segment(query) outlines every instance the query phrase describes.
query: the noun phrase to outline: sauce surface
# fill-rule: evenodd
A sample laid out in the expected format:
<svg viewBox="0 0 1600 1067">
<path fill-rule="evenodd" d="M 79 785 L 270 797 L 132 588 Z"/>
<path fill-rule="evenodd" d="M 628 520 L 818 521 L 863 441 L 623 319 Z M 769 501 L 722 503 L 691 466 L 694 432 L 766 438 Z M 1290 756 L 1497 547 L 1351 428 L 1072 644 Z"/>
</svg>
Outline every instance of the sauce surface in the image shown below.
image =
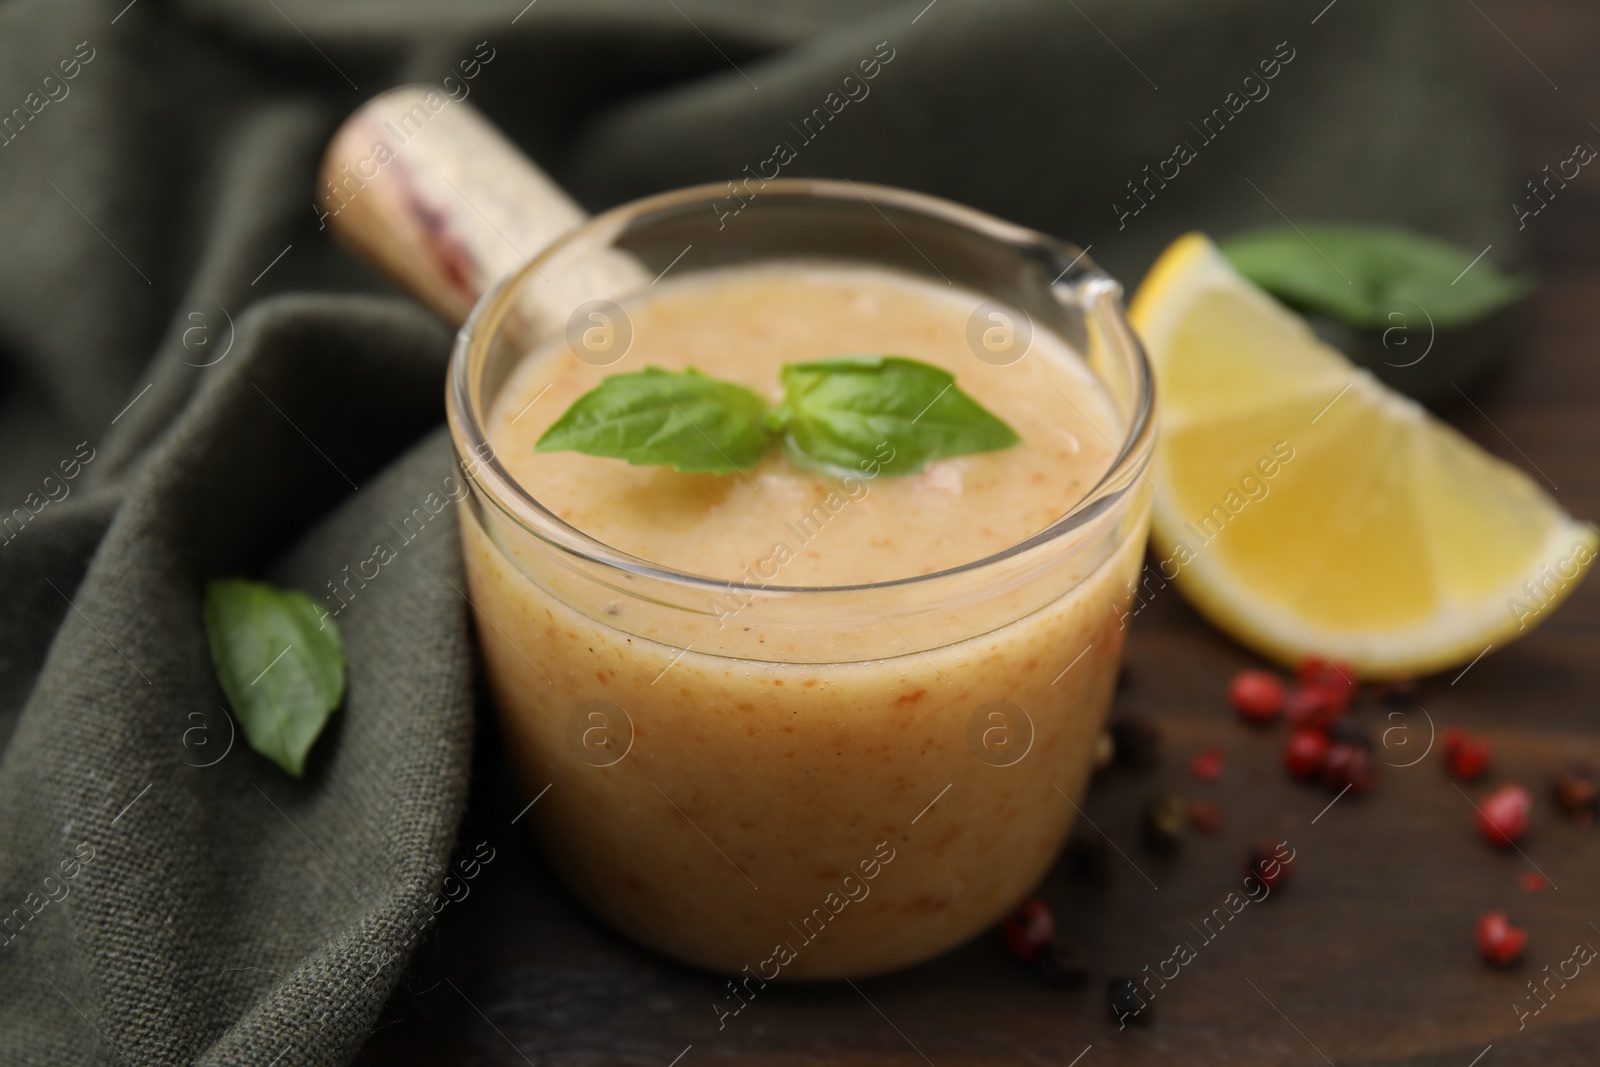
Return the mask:
<svg viewBox="0 0 1600 1067">
<path fill-rule="evenodd" d="M 625 358 L 607 367 L 593 367 L 573 355 L 563 340 L 533 353 L 515 370 L 490 411 L 487 434 L 501 462 L 529 493 L 564 520 L 611 547 L 668 568 L 720 579 L 750 578 L 775 586 L 851 585 L 927 574 L 988 557 L 1056 522 L 1108 471 L 1123 430 L 1109 399 L 1080 358 L 1057 335 L 1035 327 L 1027 355 L 1011 365 L 995 366 L 978 359 L 968 344 L 968 319 L 984 297 L 886 272 L 798 264 L 702 273 L 681 282 L 664 281 L 627 310 L 635 337 Z M 535 453 L 536 440 L 570 405 L 607 376 L 655 366 L 674 371 L 688 367 L 748 386 L 776 403 L 781 365 L 853 354 L 903 354 L 954 373 L 958 386 L 1016 430 L 1022 443 L 1008 450 L 938 460 L 914 476 L 869 478 L 849 484 L 799 468 L 776 449 L 746 475 L 687 474 L 576 453 Z"/>
</svg>

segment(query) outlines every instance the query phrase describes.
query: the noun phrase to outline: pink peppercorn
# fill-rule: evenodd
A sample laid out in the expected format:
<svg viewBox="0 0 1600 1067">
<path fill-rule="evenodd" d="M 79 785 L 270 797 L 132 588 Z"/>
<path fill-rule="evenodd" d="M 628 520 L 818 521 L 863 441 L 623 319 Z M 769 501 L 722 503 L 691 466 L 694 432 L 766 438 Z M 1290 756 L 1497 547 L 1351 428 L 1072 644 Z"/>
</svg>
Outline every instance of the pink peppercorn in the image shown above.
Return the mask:
<svg viewBox="0 0 1600 1067">
<path fill-rule="evenodd" d="M 1466 780 L 1474 780 L 1486 772 L 1489 764 L 1489 750 L 1487 744 L 1479 738 L 1456 729 L 1446 730 L 1442 737 L 1448 770 L 1453 776 Z"/>
<path fill-rule="evenodd" d="M 1188 802 L 1187 808 L 1188 820 L 1196 830 L 1208 836 L 1218 836 L 1223 832 L 1226 822 L 1225 813 L 1221 806 L 1211 801 L 1197 800 Z"/>
<path fill-rule="evenodd" d="M 1370 752 L 1363 745 L 1339 741 L 1331 745 L 1323 758 L 1320 774 L 1322 784 L 1330 790 L 1341 792 L 1347 789 L 1353 794 L 1358 795 L 1370 792 L 1376 785 L 1376 772 Z"/>
<path fill-rule="evenodd" d="M 1528 935 L 1526 931 L 1511 924 L 1505 911 L 1492 911 L 1479 918 L 1476 931 L 1478 947 L 1484 958 L 1494 965 L 1504 967 L 1513 962 L 1522 952 L 1528 940 Z"/>
<path fill-rule="evenodd" d="M 1222 775 L 1224 768 L 1224 759 L 1221 750 L 1215 747 L 1211 747 L 1204 750 L 1195 756 L 1190 763 L 1190 772 L 1197 780 L 1209 782 L 1216 780 Z"/>
<path fill-rule="evenodd" d="M 1036 898 L 1025 902 L 1003 922 L 1003 932 L 1009 948 L 1020 960 L 1031 961 L 1054 941 L 1056 929 L 1053 914 L 1045 902 Z"/>
<path fill-rule="evenodd" d="M 1297 728 L 1326 729 L 1338 718 L 1342 711 L 1327 690 L 1320 688 L 1296 688 L 1287 694 L 1285 708 L 1290 723 Z"/>
<path fill-rule="evenodd" d="M 1297 670 L 1297 682 L 1302 690 L 1319 690 L 1326 695 L 1337 713 L 1341 713 L 1353 703 L 1356 693 L 1358 681 L 1356 671 L 1347 664 L 1327 661 L 1317 658 L 1309 658 L 1301 662 Z"/>
<path fill-rule="evenodd" d="M 1271 672 L 1260 670 L 1244 670 L 1237 673 L 1230 682 L 1228 693 L 1229 700 L 1241 716 L 1249 721 L 1259 723 L 1270 723 L 1282 713 L 1286 700 L 1286 691 L 1282 680 Z"/>
<path fill-rule="evenodd" d="M 1330 747 L 1329 739 L 1323 731 L 1312 729 L 1297 729 L 1291 734 L 1284 753 L 1285 766 L 1293 777 L 1303 780 L 1315 778 L 1320 772 L 1324 758 Z"/>
<path fill-rule="evenodd" d="M 1511 784 L 1502 787 L 1485 798 L 1477 805 L 1478 811 L 1477 823 L 1480 833 L 1489 843 L 1501 847 L 1508 847 L 1521 838 L 1526 831 L 1531 803 L 1531 797 L 1525 789 L 1518 785 Z"/>
</svg>

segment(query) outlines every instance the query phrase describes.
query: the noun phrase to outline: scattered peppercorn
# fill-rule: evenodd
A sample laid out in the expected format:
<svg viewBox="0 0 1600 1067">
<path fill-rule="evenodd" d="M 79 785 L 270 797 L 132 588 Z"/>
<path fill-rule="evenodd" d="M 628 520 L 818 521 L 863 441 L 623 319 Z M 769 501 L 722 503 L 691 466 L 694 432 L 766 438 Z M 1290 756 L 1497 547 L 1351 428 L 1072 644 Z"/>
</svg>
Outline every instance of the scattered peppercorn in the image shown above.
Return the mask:
<svg viewBox="0 0 1600 1067">
<path fill-rule="evenodd" d="M 1502 911 L 1492 911 L 1479 918 L 1476 931 L 1478 947 L 1484 958 L 1492 964 L 1502 967 L 1508 966 L 1520 956 L 1529 938 L 1526 931 L 1511 924 L 1506 913 Z"/>
<path fill-rule="evenodd" d="M 1291 724 L 1298 728 L 1325 729 L 1335 721 L 1341 713 L 1334 700 L 1326 690 L 1315 688 L 1296 688 L 1286 697 L 1286 714 Z"/>
<path fill-rule="evenodd" d="M 1135 715 L 1123 714 L 1114 719 L 1108 728 L 1114 743 L 1114 761 L 1119 765 L 1140 769 L 1151 767 L 1158 761 L 1160 743 L 1160 732 L 1153 724 Z"/>
<path fill-rule="evenodd" d="M 1008 946 L 1015 956 L 1024 961 L 1031 961 L 1055 939 L 1056 926 L 1052 912 L 1044 901 L 1035 898 L 1026 901 L 1003 921 L 1002 930 Z"/>
<path fill-rule="evenodd" d="M 1290 774 L 1297 779 L 1309 780 L 1319 776 L 1324 758 L 1330 746 L 1327 735 L 1320 730 L 1310 729 L 1297 729 L 1291 734 L 1285 749 L 1284 762 Z"/>
<path fill-rule="evenodd" d="M 1096 882 L 1109 881 L 1111 869 L 1111 847 L 1109 841 L 1100 832 L 1090 829 L 1077 829 L 1069 837 L 1066 847 L 1066 860 L 1069 873 Z"/>
<path fill-rule="evenodd" d="M 1059 987 L 1074 987 L 1082 985 L 1087 979 L 1089 972 L 1085 953 L 1080 945 L 1071 938 L 1057 938 L 1034 958 L 1035 966 L 1047 984 Z"/>
<path fill-rule="evenodd" d="M 1107 985 L 1107 998 L 1108 1008 L 1112 1019 L 1120 1024 L 1127 1022 L 1141 1022 L 1147 1003 L 1132 978 L 1112 978 Z"/>
<path fill-rule="evenodd" d="M 1222 775 L 1224 768 L 1224 758 L 1220 748 L 1211 747 L 1199 752 L 1190 762 L 1190 773 L 1198 780 L 1208 782 L 1216 780 Z"/>
<path fill-rule="evenodd" d="M 1564 768 L 1554 779 L 1554 793 L 1557 804 L 1570 819 L 1583 826 L 1591 825 L 1596 819 L 1597 802 L 1600 798 L 1600 783 L 1592 767 L 1581 763 L 1573 763 Z"/>
<path fill-rule="evenodd" d="M 1318 690 L 1324 692 L 1337 712 L 1343 712 L 1353 703 L 1358 687 L 1357 673 L 1349 664 L 1330 662 L 1314 657 L 1302 661 L 1297 670 L 1297 683 L 1302 690 Z"/>
<path fill-rule="evenodd" d="M 1508 847 L 1521 838 L 1526 831 L 1531 798 L 1525 789 L 1515 784 L 1509 784 L 1495 791 L 1478 804 L 1477 823 L 1481 835 L 1490 843 L 1499 847 Z"/>
<path fill-rule="evenodd" d="M 1550 882 L 1540 873 L 1536 871 L 1529 871 L 1522 874 L 1519 879 L 1519 885 L 1525 892 L 1532 893 L 1542 892 L 1550 887 Z"/>
<path fill-rule="evenodd" d="M 1143 807 L 1142 828 L 1144 843 L 1153 851 L 1168 852 L 1174 849 L 1181 840 L 1187 816 L 1187 806 L 1182 798 L 1173 793 L 1162 793 L 1151 797 Z"/>
<path fill-rule="evenodd" d="M 1451 729 L 1444 732 L 1441 738 L 1444 748 L 1447 770 L 1453 775 L 1464 780 L 1473 780 L 1485 774 L 1489 764 L 1489 748 L 1482 739 L 1465 733 L 1458 729 Z"/>
<path fill-rule="evenodd" d="M 1409 706 L 1415 702 L 1420 687 L 1415 679 L 1397 679 L 1377 685 L 1374 695 L 1381 702 L 1388 705 Z"/>
<path fill-rule="evenodd" d="M 1286 699 L 1286 691 L 1282 680 L 1274 674 L 1261 670 L 1242 670 L 1235 675 L 1229 685 L 1228 694 L 1229 700 L 1242 717 L 1248 721 L 1265 724 L 1274 721 L 1283 711 Z"/>
<path fill-rule="evenodd" d="M 1327 735 L 1331 745 L 1345 744 L 1354 745 L 1371 753 L 1373 747 L 1371 739 L 1365 729 L 1343 717 L 1331 723 L 1327 730 Z"/>
<path fill-rule="evenodd" d="M 1287 880 L 1293 869 L 1293 851 L 1287 856 L 1283 856 L 1280 843 L 1264 841 L 1254 845 L 1248 856 L 1246 866 L 1246 874 L 1255 876 L 1269 889 L 1275 890 Z"/>
<path fill-rule="evenodd" d="M 1188 802 L 1187 809 L 1189 823 L 1200 833 L 1214 837 L 1219 835 L 1224 831 L 1226 821 L 1224 811 L 1220 805 L 1214 802 L 1202 800 Z"/>
<path fill-rule="evenodd" d="M 1320 779 L 1325 788 L 1337 792 L 1348 790 L 1353 794 L 1360 795 L 1371 791 L 1376 785 L 1376 772 L 1370 752 L 1359 744 L 1341 743 L 1331 743 L 1323 758 L 1320 770 Z"/>
</svg>

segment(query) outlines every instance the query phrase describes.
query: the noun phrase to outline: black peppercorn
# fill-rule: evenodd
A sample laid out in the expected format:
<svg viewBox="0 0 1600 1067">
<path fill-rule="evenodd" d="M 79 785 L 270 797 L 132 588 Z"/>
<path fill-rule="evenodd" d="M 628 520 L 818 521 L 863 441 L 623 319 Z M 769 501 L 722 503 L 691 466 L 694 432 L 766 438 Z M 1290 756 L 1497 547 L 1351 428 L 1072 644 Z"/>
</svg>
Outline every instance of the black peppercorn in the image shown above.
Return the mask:
<svg viewBox="0 0 1600 1067">
<path fill-rule="evenodd" d="M 1113 1020 L 1119 1023 L 1119 1028 L 1129 1022 L 1138 1023 L 1144 1021 L 1143 1012 L 1148 1005 L 1135 982 L 1129 978 L 1114 978 L 1107 983 L 1107 1002 L 1109 1012 Z"/>
<path fill-rule="evenodd" d="M 1597 803 L 1600 798 L 1600 781 L 1592 767 L 1579 763 L 1573 763 L 1564 768 L 1554 779 L 1554 793 L 1557 804 L 1568 817 L 1581 825 L 1591 825 L 1595 819 Z"/>
<path fill-rule="evenodd" d="M 1373 747 L 1371 739 L 1367 732 L 1358 725 L 1344 718 L 1336 719 L 1327 729 L 1326 734 L 1331 744 L 1351 744 L 1371 752 Z"/>
<path fill-rule="evenodd" d="M 1277 843 L 1270 841 L 1263 841 L 1254 846 L 1247 856 L 1246 874 L 1257 878 L 1270 890 L 1276 889 L 1288 879 L 1294 868 L 1294 852 L 1292 848 L 1286 853 L 1287 843 Z"/>
<path fill-rule="evenodd" d="M 1111 870 L 1111 849 L 1109 841 L 1100 833 L 1091 829 L 1080 829 L 1074 831 L 1067 842 L 1065 856 L 1068 871 L 1072 875 L 1096 882 L 1109 881 Z"/>
<path fill-rule="evenodd" d="M 1188 813 L 1187 805 L 1183 799 L 1175 794 L 1165 793 L 1151 797 L 1143 807 L 1142 828 L 1144 843 L 1151 849 L 1158 852 L 1168 852 L 1174 849 L 1181 840 Z"/>
<path fill-rule="evenodd" d="M 1151 767 L 1157 762 L 1160 745 L 1160 733 L 1157 727 L 1143 718 L 1129 714 L 1117 716 L 1110 724 L 1109 730 L 1115 746 L 1114 759 L 1118 765 L 1139 769 Z"/>
<path fill-rule="evenodd" d="M 1064 988 L 1081 986 L 1088 978 L 1088 968 L 1085 954 L 1081 946 L 1070 938 L 1058 937 L 1034 958 L 1034 964 L 1041 975 L 1048 984 Z"/>
<path fill-rule="evenodd" d="M 1414 679 L 1400 679 L 1382 683 L 1376 687 L 1375 694 L 1378 700 L 1386 705 L 1409 707 L 1415 706 L 1420 687 Z"/>
</svg>

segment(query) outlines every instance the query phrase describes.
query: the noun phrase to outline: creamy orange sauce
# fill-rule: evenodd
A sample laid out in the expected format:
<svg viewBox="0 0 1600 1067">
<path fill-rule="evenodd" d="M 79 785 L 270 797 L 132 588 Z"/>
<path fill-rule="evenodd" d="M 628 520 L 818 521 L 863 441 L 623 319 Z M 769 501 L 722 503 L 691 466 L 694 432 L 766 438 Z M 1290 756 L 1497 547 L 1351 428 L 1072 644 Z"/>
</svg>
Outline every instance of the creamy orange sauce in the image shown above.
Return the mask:
<svg viewBox="0 0 1600 1067">
<path fill-rule="evenodd" d="M 728 619 L 694 601 L 663 609 L 630 574 L 592 578 L 560 553 L 524 536 L 494 509 L 462 509 L 468 579 L 505 744 L 533 806 L 528 814 L 559 874 L 589 908 L 639 941 L 683 960 L 760 981 L 868 975 L 924 959 L 990 926 L 1043 876 L 1073 822 L 1117 674 L 1128 588 L 1142 558 L 1149 491 L 1134 495 L 1129 511 L 1081 532 L 1081 552 L 1052 545 L 1040 565 L 958 604 L 888 616 L 889 592 L 835 594 L 838 605 L 798 623 L 763 601 Z M 738 580 L 783 541 L 795 552 L 772 581 L 788 586 L 856 584 L 937 571 L 990 556 L 1052 523 L 1100 479 L 1123 432 L 1103 391 L 1063 340 L 1038 329 L 1029 355 L 1009 367 L 985 365 L 966 346 L 968 318 L 984 297 L 878 273 L 793 267 L 705 276 L 656 290 L 629 308 L 636 340 L 623 363 L 595 369 L 561 348 L 531 353 L 495 400 L 488 431 L 500 461 L 539 500 L 577 528 L 639 558 L 697 574 Z M 916 477 L 877 477 L 839 509 L 826 506 L 838 485 L 772 456 L 748 476 L 686 475 L 578 454 L 533 452 L 542 430 L 608 372 L 692 366 L 775 397 L 781 364 L 860 352 L 898 353 L 939 365 L 1023 437 L 1016 449 L 943 461 Z"/>
</svg>

